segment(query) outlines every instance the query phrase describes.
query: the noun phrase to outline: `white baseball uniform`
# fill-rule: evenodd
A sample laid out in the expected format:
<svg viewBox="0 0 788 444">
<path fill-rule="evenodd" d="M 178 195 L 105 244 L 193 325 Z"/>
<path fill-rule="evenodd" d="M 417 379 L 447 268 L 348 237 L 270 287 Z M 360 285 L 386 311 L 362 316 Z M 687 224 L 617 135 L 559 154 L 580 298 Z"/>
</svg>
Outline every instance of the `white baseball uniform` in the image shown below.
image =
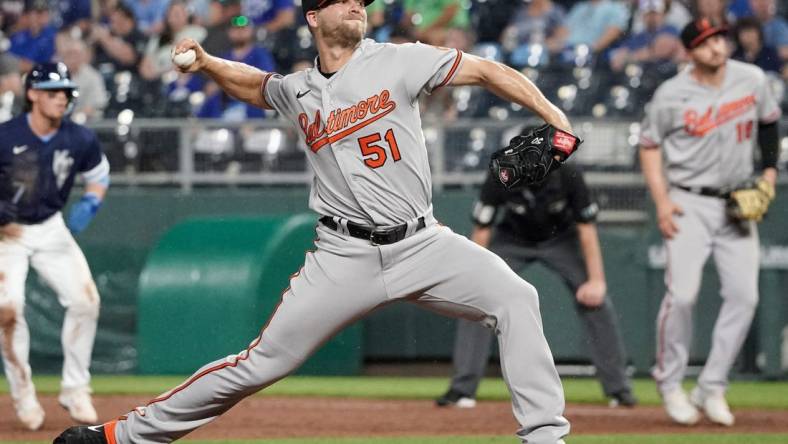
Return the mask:
<svg viewBox="0 0 788 444">
<path fill-rule="evenodd" d="M 751 221 L 744 227 L 726 217 L 725 198 L 708 195 L 735 185 L 753 175 L 753 149 L 758 123 L 771 123 L 779 118 L 780 110 L 769 89 L 764 73 L 754 65 L 728 60 L 723 85 L 717 89 L 698 83 L 687 68 L 660 86 L 648 108 L 642 125 L 641 144 L 644 148 L 661 148 L 668 182 L 671 186 L 669 198 L 683 209 L 684 215 L 673 216 L 679 233 L 666 242 L 667 264 L 665 275 L 666 292 L 657 321 L 658 339 L 657 361 L 653 373 L 662 394 L 679 388 L 687 367 L 693 327 L 692 314 L 700 286 L 703 267 L 709 256 L 713 255 L 721 283 L 722 307 L 713 331 L 712 346 L 698 382 L 699 388 L 711 394 L 726 391 L 729 372 L 745 338 L 754 314 L 758 297 L 759 245 L 756 223 Z"/>
<path fill-rule="evenodd" d="M 436 222 L 432 215 L 430 171 L 417 100 L 422 92 L 429 93 L 451 81 L 462 62 L 462 52 L 418 44 L 393 45 L 363 40 L 345 65 L 328 78 L 314 68 L 284 76 L 267 75 L 261 89 L 265 99 L 280 114 L 297 125 L 315 175 L 309 206 L 323 217 L 317 228 L 316 250 L 307 253 L 304 266 L 292 279 L 268 324 L 246 350 L 207 365 L 181 385 L 110 425 L 118 443 L 168 443 L 207 423 L 249 395 L 267 387 L 296 369 L 311 353 L 342 328 L 394 300 L 413 302 L 446 314 L 478 320 L 493 328 L 499 337 L 503 373 L 512 395 L 514 414 L 521 427 L 517 434 L 523 442 L 555 444 L 570 431 L 568 422 L 562 415 L 564 404 L 561 384 L 542 330 L 536 289 L 518 276 L 499 257 Z M 363 230 L 392 230 L 401 234 L 392 240 L 387 232 L 368 239 L 358 238 Z"/>
<path fill-rule="evenodd" d="M 90 393 L 90 377 L 89 368 L 99 312 L 100 299 L 85 257 L 66 226 L 60 211 L 66 203 L 77 175 L 81 174 L 88 182 L 109 175 L 109 164 L 94 133 L 90 130 L 65 119 L 55 134 L 45 139 L 35 135 L 30 128 L 27 115 L 23 114 L 0 125 L 0 193 L 12 200 L 18 200 L 19 216 L 17 220 L 21 233 L 17 236 L 5 236 L 0 239 L 0 333 L 4 369 L 18 413 L 35 408 L 39 409 L 28 363 L 30 336 L 24 314 L 26 278 L 31 265 L 55 292 L 61 305 L 66 308 L 61 338 L 64 356 L 61 389 L 61 402 L 68 392 Z"/>
</svg>

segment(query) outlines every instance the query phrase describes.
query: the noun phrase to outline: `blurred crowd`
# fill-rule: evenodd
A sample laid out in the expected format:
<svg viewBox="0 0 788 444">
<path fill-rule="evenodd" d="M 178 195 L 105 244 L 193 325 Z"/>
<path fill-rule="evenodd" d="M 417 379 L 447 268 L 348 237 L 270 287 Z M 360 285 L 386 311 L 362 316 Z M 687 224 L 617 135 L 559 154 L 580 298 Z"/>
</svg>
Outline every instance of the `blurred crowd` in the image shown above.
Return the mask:
<svg viewBox="0 0 788 444">
<path fill-rule="evenodd" d="M 675 73 L 685 62 L 685 55 L 677 34 L 694 16 L 729 25 L 733 58 L 756 64 L 769 73 L 775 93 L 783 98 L 788 72 L 788 2 L 773 0 L 589 0 L 582 1 L 520 0 L 378 0 L 368 7 L 370 37 L 380 41 L 403 42 L 417 41 L 456 48 L 505 63 L 524 72 L 556 103 L 573 115 L 614 116 L 639 116 L 644 104 L 661 81 Z M 111 118 L 128 109 L 138 117 L 207 117 L 234 121 L 267 117 L 262 111 L 233 100 L 202 75 L 183 75 L 173 71 L 169 52 L 177 41 L 187 37 L 197 40 L 212 54 L 284 74 L 312 66 L 316 53 L 297 0 L 0 0 L 0 122 L 21 109 L 22 74 L 37 62 L 64 61 L 81 90 L 73 113 L 76 120 Z M 427 111 L 444 119 L 463 117 L 505 118 L 527 112 L 476 89 L 457 88 L 428 97 Z"/>
</svg>

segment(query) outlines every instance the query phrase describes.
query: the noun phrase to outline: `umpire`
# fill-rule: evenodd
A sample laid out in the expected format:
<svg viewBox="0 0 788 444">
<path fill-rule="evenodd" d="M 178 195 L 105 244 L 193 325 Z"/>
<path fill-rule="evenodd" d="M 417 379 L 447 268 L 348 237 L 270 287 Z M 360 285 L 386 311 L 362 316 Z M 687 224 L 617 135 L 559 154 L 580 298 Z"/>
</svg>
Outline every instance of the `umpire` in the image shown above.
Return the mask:
<svg viewBox="0 0 788 444">
<path fill-rule="evenodd" d="M 599 207 L 592 201 L 581 172 L 571 164 L 565 164 L 539 185 L 507 191 L 492 175 L 488 175 L 473 210 L 474 227 L 471 239 L 502 257 L 512 269 L 519 272 L 528 264 L 539 261 L 559 274 L 576 297 L 576 307 L 589 339 L 592 360 L 597 369 L 605 395 L 610 398 L 611 406 L 635 406 L 638 400 L 632 394 L 630 382 L 625 372 L 626 357 L 613 306 L 606 294 L 606 285 L 601 254 L 595 222 Z M 454 373 L 448 392 L 436 400 L 438 406 L 474 407 L 477 388 L 484 373 L 490 352 L 492 331 L 475 322 L 459 319 L 453 357 Z M 502 210 L 502 217 L 496 218 Z"/>
</svg>

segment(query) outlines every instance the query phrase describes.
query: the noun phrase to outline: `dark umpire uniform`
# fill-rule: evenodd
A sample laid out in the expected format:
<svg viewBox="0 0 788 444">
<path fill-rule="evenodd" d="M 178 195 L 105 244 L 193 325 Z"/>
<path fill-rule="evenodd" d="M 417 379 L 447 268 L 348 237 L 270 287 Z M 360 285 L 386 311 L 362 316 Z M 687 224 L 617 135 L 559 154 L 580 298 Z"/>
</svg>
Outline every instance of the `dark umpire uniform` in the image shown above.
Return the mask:
<svg viewBox="0 0 788 444">
<path fill-rule="evenodd" d="M 539 261 L 559 274 L 573 293 L 578 295 L 576 307 L 588 336 L 592 361 L 596 367 L 604 392 L 611 400 L 611 404 L 631 406 L 637 403 L 631 392 L 630 382 L 625 372 L 626 356 L 613 305 L 604 294 L 604 277 L 594 222 L 598 212 L 598 206 L 592 201 L 580 171 L 571 164 L 565 164 L 540 185 L 514 190 L 505 190 L 491 175 L 487 177 L 473 211 L 474 231 L 473 240 L 502 257 L 518 273 L 528 264 Z M 435 402 L 440 406 L 473 407 L 479 382 L 483 376 L 490 353 L 492 331 L 475 322 L 460 319 L 458 323 L 454 352 L 454 373 L 449 391 Z M 595 256 L 600 279 L 597 300 L 587 306 L 581 303 L 584 284 L 589 282 L 587 268 L 591 256 Z M 582 244 L 583 229 L 591 239 L 588 245 L 594 245 L 595 252 L 588 252 Z"/>
</svg>

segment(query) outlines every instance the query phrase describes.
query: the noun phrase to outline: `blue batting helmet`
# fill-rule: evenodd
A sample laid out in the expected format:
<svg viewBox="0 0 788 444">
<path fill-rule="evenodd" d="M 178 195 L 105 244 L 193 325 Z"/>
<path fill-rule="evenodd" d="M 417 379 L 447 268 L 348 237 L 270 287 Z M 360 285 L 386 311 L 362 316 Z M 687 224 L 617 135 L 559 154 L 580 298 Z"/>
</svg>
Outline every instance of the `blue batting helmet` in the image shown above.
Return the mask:
<svg viewBox="0 0 788 444">
<path fill-rule="evenodd" d="M 25 75 L 25 97 L 28 108 L 31 105 L 27 99 L 27 91 L 31 89 L 42 90 L 64 90 L 69 101 L 70 102 L 78 96 L 78 88 L 76 83 L 71 79 L 67 68 L 64 63 L 44 63 L 34 65 L 30 72 Z"/>
</svg>

